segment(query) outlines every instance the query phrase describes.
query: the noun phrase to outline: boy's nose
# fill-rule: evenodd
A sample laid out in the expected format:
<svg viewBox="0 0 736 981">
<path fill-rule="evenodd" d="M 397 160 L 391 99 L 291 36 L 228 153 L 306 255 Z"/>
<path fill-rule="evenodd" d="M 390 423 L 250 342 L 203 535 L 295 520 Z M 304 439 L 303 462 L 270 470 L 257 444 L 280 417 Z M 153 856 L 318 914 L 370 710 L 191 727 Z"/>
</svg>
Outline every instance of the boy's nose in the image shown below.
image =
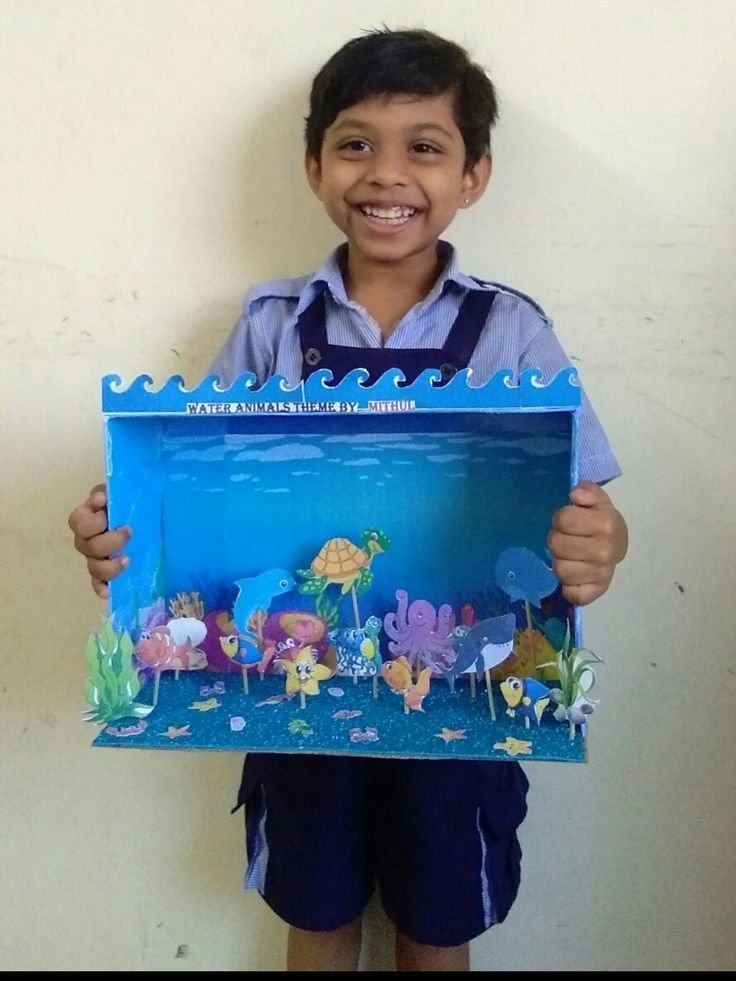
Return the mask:
<svg viewBox="0 0 736 981">
<path fill-rule="evenodd" d="M 372 153 L 370 160 L 370 165 L 367 176 L 370 183 L 379 186 L 406 186 L 408 178 L 405 158 L 403 154 L 389 150 L 382 150 Z"/>
</svg>

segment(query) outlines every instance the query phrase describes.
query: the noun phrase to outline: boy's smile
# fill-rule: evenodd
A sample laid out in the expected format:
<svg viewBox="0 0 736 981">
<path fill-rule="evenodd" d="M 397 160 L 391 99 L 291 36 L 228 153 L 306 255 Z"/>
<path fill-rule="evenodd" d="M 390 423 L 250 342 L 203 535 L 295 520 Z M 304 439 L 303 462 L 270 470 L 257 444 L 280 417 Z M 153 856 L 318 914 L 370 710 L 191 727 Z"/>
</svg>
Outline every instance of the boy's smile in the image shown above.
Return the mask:
<svg viewBox="0 0 736 981">
<path fill-rule="evenodd" d="M 490 176 L 490 158 L 486 157 L 466 169 L 466 146 L 453 114 L 453 97 L 448 93 L 436 96 L 392 95 L 374 97 L 344 109 L 325 132 L 320 159 L 306 158 L 307 178 L 334 223 L 346 235 L 349 245 L 349 264 L 388 264 L 395 268 L 427 269 L 436 267 L 436 242 L 458 210 L 480 198 Z"/>
</svg>

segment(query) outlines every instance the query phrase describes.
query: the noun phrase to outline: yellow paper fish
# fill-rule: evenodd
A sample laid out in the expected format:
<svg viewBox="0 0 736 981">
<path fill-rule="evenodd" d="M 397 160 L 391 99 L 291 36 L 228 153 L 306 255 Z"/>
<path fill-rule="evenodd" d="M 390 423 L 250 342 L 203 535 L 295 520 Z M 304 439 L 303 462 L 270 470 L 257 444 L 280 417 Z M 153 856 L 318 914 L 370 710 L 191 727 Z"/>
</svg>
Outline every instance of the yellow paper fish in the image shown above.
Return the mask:
<svg viewBox="0 0 736 981">
<path fill-rule="evenodd" d="M 380 670 L 381 675 L 395 693 L 403 696 L 405 711 L 413 710 L 423 712 L 422 703 L 430 689 L 432 668 L 428 667 L 422 670 L 416 683 L 412 683 L 412 673 L 411 668 L 405 656 L 402 655 L 395 659 L 384 663 Z"/>
</svg>

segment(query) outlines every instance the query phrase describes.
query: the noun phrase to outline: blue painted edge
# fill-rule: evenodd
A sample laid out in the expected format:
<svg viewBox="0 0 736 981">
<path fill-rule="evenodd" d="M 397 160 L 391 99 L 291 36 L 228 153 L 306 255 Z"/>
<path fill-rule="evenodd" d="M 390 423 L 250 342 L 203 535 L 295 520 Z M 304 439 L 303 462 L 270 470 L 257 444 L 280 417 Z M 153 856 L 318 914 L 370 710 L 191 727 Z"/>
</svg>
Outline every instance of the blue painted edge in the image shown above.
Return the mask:
<svg viewBox="0 0 736 981">
<path fill-rule="evenodd" d="M 326 370 L 317 370 L 304 382 L 290 387 L 283 376 L 274 376 L 258 387 L 254 374 L 244 373 L 225 389 L 217 375 L 208 375 L 194 389 L 186 390 L 182 376 L 172 376 L 158 389 L 150 375 L 139 375 L 126 388 L 119 375 L 104 375 L 101 385 L 102 409 L 106 416 L 155 415 L 241 415 L 282 413 L 395 412 L 418 410 L 456 411 L 575 411 L 581 403 L 577 369 L 570 365 L 545 383 L 540 369 L 528 369 L 521 373 L 518 384 L 513 384 L 514 372 L 510 369 L 501 369 L 482 385 L 471 385 L 471 369 L 461 371 L 445 385 L 439 386 L 440 373 L 433 370 L 424 371 L 411 385 L 405 384 L 405 376 L 397 369 L 390 369 L 371 385 L 365 384 L 369 373 L 363 369 L 352 370 L 338 385 L 331 385 L 332 374 Z"/>
</svg>

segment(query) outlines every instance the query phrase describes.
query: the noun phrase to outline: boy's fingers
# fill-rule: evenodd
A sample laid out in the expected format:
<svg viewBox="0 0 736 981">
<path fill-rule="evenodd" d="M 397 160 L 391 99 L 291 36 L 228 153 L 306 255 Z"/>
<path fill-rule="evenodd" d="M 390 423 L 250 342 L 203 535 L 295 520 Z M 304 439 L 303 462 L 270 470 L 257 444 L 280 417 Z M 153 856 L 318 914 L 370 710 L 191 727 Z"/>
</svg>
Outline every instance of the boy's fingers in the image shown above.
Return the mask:
<svg viewBox="0 0 736 981">
<path fill-rule="evenodd" d="M 588 507 L 602 506 L 611 504 L 610 498 L 604 489 L 599 485 L 589 481 L 585 481 L 578 484 L 570 493 L 570 500 L 579 506 Z"/>
<path fill-rule="evenodd" d="M 563 506 L 554 513 L 552 521 L 552 528 L 560 532 L 569 535 L 580 535 L 585 534 L 585 527 L 589 524 L 588 515 L 588 511 L 577 505 L 572 504 Z"/>
<path fill-rule="evenodd" d="M 587 508 L 573 504 L 564 506 L 553 515 L 552 528 L 561 533 L 572 536 L 584 536 L 591 537 L 596 536 L 611 537 L 615 534 L 617 522 L 617 513 L 612 506 L 606 505 L 600 508 Z"/>
<path fill-rule="evenodd" d="M 99 534 L 107 529 L 107 514 L 106 510 L 107 496 L 105 485 L 99 484 L 92 489 L 84 502 L 73 509 L 68 518 L 68 524 L 72 531 L 84 537 L 90 537 L 95 534 Z"/>
<path fill-rule="evenodd" d="M 605 592 L 606 588 L 606 584 L 586 584 L 579 586 L 565 586 L 562 591 L 565 599 L 570 603 L 577 606 L 584 606 L 593 602 Z"/>
<path fill-rule="evenodd" d="M 96 595 L 101 599 L 109 599 L 109 587 L 106 583 L 92 576 L 91 579 L 92 588 Z"/>
<path fill-rule="evenodd" d="M 107 515 L 105 509 L 94 511 L 86 504 L 74 509 L 68 518 L 68 525 L 77 537 L 86 539 L 99 535 L 105 532 L 108 526 Z"/>
<path fill-rule="evenodd" d="M 598 585 L 609 582 L 611 577 L 610 567 L 600 566 L 584 562 L 569 560 L 555 560 L 554 565 L 554 570 L 564 589 L 570 586 Z"/>
<path fill-rule="evenodd" d="M 547 540 L 547 545 L 553 557 L 553 565 L 566 560 L 584 563 L 594 566 L 608 567 L 615 561 L 615 553 L 613 545 L 609 539 L 599 536 L 576 536 L 564 534 L 554 530 L 549 533 Z"/>
<path fill-rule="evenodd" d="M 87 563 L 87 567 L 93 581 L 97 580 L 104 584 L 116 578 L 129 564 L 129 560 L 124 556 L 114 558 L 104 559 L 88 558 Z"/>
<path fill-rule="evenodd" d="M 88 537 L 77 534 L 74 539 L 74 546 L 77 551 L 89 558 L 98 559 L 106 559 L 123 549 L 129 540 L 130 535 L 127 527 L 104 532 Z"/>
<path fill-rule="evenodd" d="M 107 499 L 106 486 L 103 484 L 98 484 L 90 490 L 88 497 L 88 502 L 92 507 L 97 509 L 106 507 Z"/>
</svg>

